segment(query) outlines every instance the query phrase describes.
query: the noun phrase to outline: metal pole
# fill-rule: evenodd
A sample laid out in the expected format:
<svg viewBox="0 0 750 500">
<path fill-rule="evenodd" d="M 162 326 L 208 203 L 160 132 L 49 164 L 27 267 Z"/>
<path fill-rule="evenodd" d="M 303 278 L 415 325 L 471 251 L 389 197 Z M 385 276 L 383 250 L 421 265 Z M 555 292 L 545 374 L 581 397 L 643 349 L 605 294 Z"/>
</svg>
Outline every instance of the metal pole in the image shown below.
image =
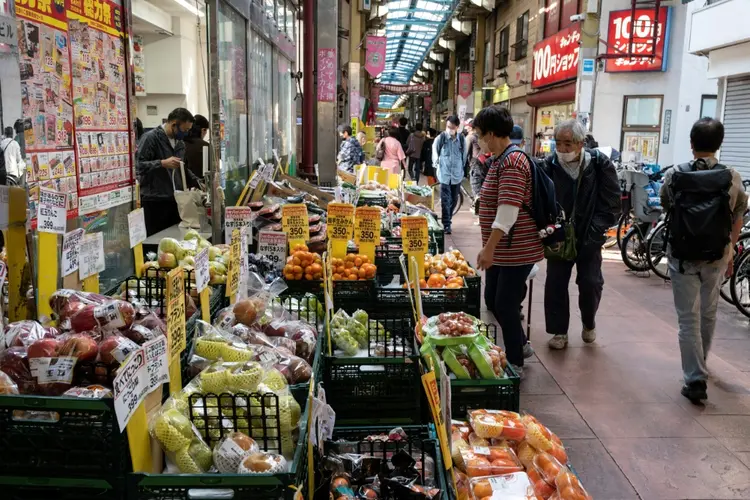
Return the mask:
<svg viewBox="0 0 750 500">
<path fill-rule="evenodd" d="M 211 193 L 212 223 L 212 242 L 217 244 L 223 241 L 223 227 L 222 220 L 224 200 L 220 184 L 220 151 L 221 137 L 220 128 L 221 124 L 220 117 L 220 98 L 218 86 L 219 76 L 218 33 L 218 0 L 207 2 L 206 38 L 208 49 L 208 92 L 211 132 L 211 144 L 209 157 Z"/>
<path fill-rule="evenodd" d="M 303 0 L 302 12 L 303 16 L 303 80 L 302 145 L 302 162 L 304 173 L 313 174 L 315 160 L 314 156 L 315 132 L 315 113 L 316 103 L 314 74 L 315 70 L 315 26 L 314 22 L 316 5 L 316 0 Z"/>
</svg>

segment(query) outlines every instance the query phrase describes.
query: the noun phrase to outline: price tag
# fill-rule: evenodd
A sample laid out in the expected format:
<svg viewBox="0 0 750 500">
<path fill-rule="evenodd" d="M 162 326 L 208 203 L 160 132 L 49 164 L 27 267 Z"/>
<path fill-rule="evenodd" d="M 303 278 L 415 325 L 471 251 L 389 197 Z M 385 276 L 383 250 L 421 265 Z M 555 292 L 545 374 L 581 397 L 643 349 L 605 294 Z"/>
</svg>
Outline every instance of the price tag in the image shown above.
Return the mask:
<svg viewBox="0 0 750 500">
<path fill-rule="evenodd" d="M 180 241 L 180 246 L 185 250 L 196 251 L 198 248 L 198 241 L 194 239 L 192 240 L 185 240 L 181 242 Z"/>
<path fill-rule="evenodd" d="M 162 335 L 143 344 L 142 348 L 146 356 L 146 368 L 148 376 L 149 386 L 148 392 L 151 392 L 159 386 L 170 381 L 169 372 L 168 341 L 167 337 Z"/>
<path fill-rule="evenodd" d="M 236 229 L 232 231 L 230 251 L 227 274 L 226 291 L 226 296 L 230 298 L 230 301 L 236 299 L 240 284 L 240 269 L 241 239 L 240 231 Z"/>
<path fill-rule="evenodd" d="M 83 228 L 80 228 L 64 234 L 63 238 L 62 259 L 62 277 L 66 276 L 78 270 L 79 266 L 79 253 L 81 242 L 85 232 Z"/>
<path fill-rule="evenodd" d="M 513 473 L 500 476 L 494 476 L 488 478 L 493 493 L 492 498 L 525 498 L 529 490 L 533 492 L 533 488 L 526 473 Z"/>
<path fill-rule="evenodd" d="M 283 230 L 288 236 L 290 246 L 293 247 L 300 244 L 304 244 L 310 239 L 309 230 L 308 214 L 306 205 L 302 204 L 287 204 L 282 207 L 282 224 Z"/>
<path fill-rule="evenodd" d="M 184 350 L 186 346 L 186 328 L 185 305 L 184 276 L 184 272 L 183 268 L 179 267 L 170 271 L 167 276 L 167 336 L 169 340 L 169 359 L 172 360 Z"/>
<path fill-rule="evenodd" d="M 232 236 L 232 231 L 235 229 L 248 228 L 247 230 L 251 236 L 252 224 L 256 216 L 250 207 L 240 207 L 228 206 L 225 210 L 225 241 L 230 241 Z"/>
<path fill-rule="evenodd" d="M 40 188 L 37 214 L 38 226 L 38 231 L 64 235 L 66 223 L 66 214 L 67 194 L 43 188 Z"/>
<path fill-rule="evenodd" d="M 490 455 L 490 448 L 485 446 L 475 446 L 474 445 L 473 450 L 475 454 L 486 455 Z"/>
<path fill-rule="evenodd" d="M 402 230 L 402 244 L 405 253 L 426 253 L 429 239 L 427 220 L 424 216 L 407 216 L 401 218 Z"/>
<path fill-rule="evenodd" d="M 381 216 L 380 209 L 376 207 L 363 206 L 356 209 L 354 238 L 359 248 L 359 253 L 368 257 L 372 263 L 375 261 L 375 247 L 380 243 L 381 221 Z"/>
<path fill-rule="evenodd" d="M 205 248 L 195 255 L 195 264 L 196 286 L 198 293 L 202 292 L 208 285 L 210 280 L 209 265 L 209 252 L 208 248 Z"/>
<path fill-rule="evenodd" d="M 73 370 L 78 357 L 70 356 L 62 356 L 60 357 L 49 358 L 49 363 L 44 366 L 43 369 L 39 370 L 37 376 L 38 382 L 42 384 L 49 383 L 63 383 L 68 384 L 72 383 L 73 377 Z"/>
<path fill-rule="evenodd" d="M 248 241 L 250 228 L 240 228 L 240 274 L 238 295 L 238 299 L 247 298 L 248 294 L 249 270 L 248 255 L 249 239 Z"/>
<path fill-rule="evenodd" d="M 281 270 L 285 265 L 287 254 L 287 234 L 282 232 L 261 231 L 258 238 L 259 240 L 258 253 L 267 257 L 273 263 L 275 268 Z"/>
<path fill-rule="evenodd" d="M 146 367 L 145 354 L 144 349 L 138 349 L 130 354 L 125 364 L 118 369 L 117 374 L 113 382 L 113 387 L 114 405 L 120 430 L 124 431 L 127 424 L 147 394 L 149 387 L 148 375 Z"/>
<path fill-rule="evenodd" d="M 333 240 L 338 240 L 346 242 L 351 239 L 354 226 L 354 205 L 341 203 L 330 203 L 328 206 L 327 225 L 329 238 Z"/>
<path fill-rule="evenodd" d="M 105 266 L 103 242 L 103 234 L 102 232 L 83 235 L 81 241 L 79 255 L 79 279 L 82 280 L 105 270 Z"/>
</svg>

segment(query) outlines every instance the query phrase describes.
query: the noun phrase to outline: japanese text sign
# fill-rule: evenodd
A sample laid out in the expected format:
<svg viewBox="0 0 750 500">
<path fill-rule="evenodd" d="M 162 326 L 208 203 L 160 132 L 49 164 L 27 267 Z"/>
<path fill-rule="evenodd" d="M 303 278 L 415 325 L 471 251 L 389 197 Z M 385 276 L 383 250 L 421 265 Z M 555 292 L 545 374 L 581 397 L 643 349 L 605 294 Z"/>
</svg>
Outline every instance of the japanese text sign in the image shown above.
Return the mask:
<svg viewBox="0 0 750 500">
<path fill-rule="evenodd" d="M 210 281 L 209 260 L 209 252 L 208 248 L 205 248 L 196 254 L 195 259 L 195 274 L 196 288 L 199 293 L 203 291 L 208 285 Z"/>
<path fill-rule="evenodd" d="M 236 229 L 232 231 L 230 247 L 230 252 L 227 275 L 226 288 L 226 296 L 231 298 L 236 296 L 239 290 L 240 285 L 241 267 L 241 233 L 239 229 Z"/>
<path fill-rule="evenodd" d="M 534 46 L 533 57 L 532 87 L 537 88 L 575 78 L 577 74 L 579 61 L 579 43 L 581 36 L 577 25 L 562 30 L 538 43 Z"/>
<path fill-rule="evenodd" d="M 103 242 L 103 234 L 99 231 L 98 233 L 88 234 L 83 236 L 81 241 L 79 255 L 79 279 L 82 280 L 105 270 L 105 264 Z"/>
<path fill-rule="evenodd" d="M 309 232 L 309 225 L 307 209 L 306 205 L 302 204 L 287 204 L 282 207 L 282 224 L 283 230 L 288 236 L 290 245 L 303 244 L 310 239 Z"/>
<path fill-rule="evenodd" d="M 134 210 L 128 214 L 128 227 L 129 231 L 130 249 L 146 240 L 147 232 L 145 222 L 144 212 L 142 208 Z"/>
<path fill-rule="evenodd" d="M 380 209 L 376 207 L 363 206 L 356 209 L 355 227 L 355 240 L 358 245 L 365 243 L 374 244 L 380 242 L 381 218 Z"/>
<path fill-rule="evenodd" d="M 317 69 L 317 100 L 320 102 L 335 102 L 337 91 L 337 57 L 335 48 L 318 48 Z"/>
<path fill-rule="evenodd" d="M 247 230 L 252 231 L 252 224 L 255 218 L 255 215 L 250 207 L 242 207 L 228 206 L 225 210 L 225 235 L 226 241 L 230 241 L 233 229 L 240 229 L 244 227 L 251 228 Z"/>
<path fill-rule="evenodd" d="M 654 20 L 654 9 L 641 8 L 635 10 L 635 22 L 631 16 L 631 9 L 610 12 L 609 17 L 607 41 L 607 54 L 626 54 L 632 50 L 632 53 L 642 55 L 641 57 L 622 57 L 606 60 L 606 72 L 666 71 L 671 13 L 671 7 L 660 7 L 658 14 L 658 19 Z"/>
<path fill-rule="evenodd" d="M 401 218 L 402 230 L 402 244 L 405 253 L 425 253 L 427 250 L 429 236 L 428 231 L 427 219 L 423 216 L 407 216 Z"/>
<path fill-rule="evenodd" d="M 146 355 L 144 349 L 139 349 L 132 352 L 128 357 L 123 366 L 118 369 L 117 374 L 113 382 L 113 391 L 115 411 L 120 429 L 123 432 L 127 424 L 130 419 L 147 394 L 149 389 L 149 381 L 146 366 Z"/>
<path fill-rule="evenodd" d="M 170 271 L 167 276 L 167 336 L 169 340 L 169 346 L 170 360 L 179 355 L 186 348 L 186 319 L 184 283 L 184 272 L 183 268 L 179 267 Z"/>
<path fill-rule="evenodd" d="M 63 238 L 62 259 L 62 271 L 61 275 L 64 277 L 78 270 L 79 268 L 79 254 L 81 241 L 84 235 L 84 229 L 80 228 L 65 234 Z"/>
<path fill-rule="evenodd" d="M 38 230 L 41 232 L 60 234 L 65 234 L 66 218 L 67 194 L 48 189 L 40 188 L 39 192 L 38 211 L 37 215 L 38 225 Z"/>
<path fill-rule="evenodd" d="M 287 253 L 287 236 L 284 232 L 260 231 L 258 239 L 258 253 L 268 258 L 273 263 L 275 268 L 281 270 L 285 265 Z"/>
<path fill-rule="evenodd" d="M 146 368 L 148 376 L 148 392 L 153 392 L 159 385 L 170 382 L 169 374 L 168 339 L 164 335 L 160 335 L 155 338 L 144 343 L 142 347 L 146 357 Z"/>
<path fill-rule="evenodd" d="M 327 208 L 328 212 L 327 218 L 328 232 L 329 238 L 333 240 L 338 240 L 346 242 L 351 239 L 354 226 L 354 218 L 355 208 L 353 204 L 335 203 L 329 203 Z"/>
</svg>

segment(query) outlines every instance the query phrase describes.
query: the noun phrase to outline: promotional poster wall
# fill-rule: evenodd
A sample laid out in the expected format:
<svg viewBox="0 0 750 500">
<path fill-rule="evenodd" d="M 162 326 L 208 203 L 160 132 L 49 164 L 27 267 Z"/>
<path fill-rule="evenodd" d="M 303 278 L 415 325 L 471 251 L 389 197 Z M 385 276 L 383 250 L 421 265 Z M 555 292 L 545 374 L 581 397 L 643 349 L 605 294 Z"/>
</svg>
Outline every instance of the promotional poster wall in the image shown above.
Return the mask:
<svg viewBox="0 0 750 500">
<path fill-rule="evenodd" d="M 68 219 L 132 201 L 132 185 L 129 122 L 126 85 L 124 36 L 120 3 L 107 0 L 16 0 L 25 145 L 31 214 L 35 217 L 38 187 L 51 188 L 68 194 Z"/>
</svg>

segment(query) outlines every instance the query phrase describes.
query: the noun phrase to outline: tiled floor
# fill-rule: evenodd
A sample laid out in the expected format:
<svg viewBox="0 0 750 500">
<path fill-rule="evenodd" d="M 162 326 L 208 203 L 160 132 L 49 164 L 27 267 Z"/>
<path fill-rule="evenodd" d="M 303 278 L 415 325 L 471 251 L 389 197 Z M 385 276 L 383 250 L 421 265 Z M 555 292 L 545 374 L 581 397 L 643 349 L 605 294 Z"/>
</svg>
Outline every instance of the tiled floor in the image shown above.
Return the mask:
<svg viewBox="0 0 750 500">
<path fill-rule="evenodd" d="M 721 302 L 716 334 L 708 365 L 712 373 L 708 389 L 709 400 L 704 407 L 694 406 L 680 395 L 681 379 L 680 359 L 671 289 L 656 277 L 636 276 L 627 272 L 615 253 L 604 261 L 605 290 L 597 320 L 597 342 L 585 346 L 580 337 L 581 323 L 577 309 L 571 313 L 570 344 L 566 351 L 549 351 L 544 326 L 544 264 L 534 283 L 531 339 L 537 354 L 525 367 L 526 377 L 522 384 L 521 408 L 537 415 L 565 441 L 571 461 L 595 500 L 653 499 L 750 499 L 750 325 L 731 305 Z M 471 262 L 475 262 L 480 246 L 479 230 L 468 213 L 463 212 L 453 221 L 453 236 L 446 236 L 446 245 L 461 249 Z M 571 279 L 571 302 L 575 304 L 576 287 Z M 492 317 L 485 311 L 485 319 Z"/>
</svg>

